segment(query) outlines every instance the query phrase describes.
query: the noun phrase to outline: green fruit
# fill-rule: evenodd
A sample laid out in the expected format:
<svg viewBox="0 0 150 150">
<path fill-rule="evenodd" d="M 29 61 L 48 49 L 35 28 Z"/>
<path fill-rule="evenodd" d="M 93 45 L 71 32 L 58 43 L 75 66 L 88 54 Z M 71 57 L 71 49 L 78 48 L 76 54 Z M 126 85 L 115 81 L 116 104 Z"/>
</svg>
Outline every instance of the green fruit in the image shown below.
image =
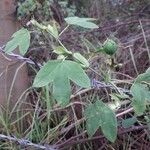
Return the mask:
<svg viewBox="0 0 150 150">
<path fill-rule="evenodd" d="M 114 41 L 110 39 L 108 39 L 104 42 L 103 46 L 103 50 L 106 54 L 111 55 L 115 54 L 116 50 L 117 52 L 118 47 L 117 43 Z"/>
</svg>

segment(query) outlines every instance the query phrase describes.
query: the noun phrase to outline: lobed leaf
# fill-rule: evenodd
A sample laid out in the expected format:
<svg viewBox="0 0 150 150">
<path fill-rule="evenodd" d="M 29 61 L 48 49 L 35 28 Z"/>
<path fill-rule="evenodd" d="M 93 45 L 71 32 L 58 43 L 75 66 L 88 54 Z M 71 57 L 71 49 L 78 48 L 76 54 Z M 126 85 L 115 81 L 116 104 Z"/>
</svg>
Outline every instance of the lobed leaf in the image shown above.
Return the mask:
<svg viewBox="0 0 150 150">
<path fill-rule="evenodd" d="M 132 104 L 134 108 L 136 114 L 138 115 L 142 115 L 144 112 L 146 108 L 147 101 L 150 101 L 150 91 L 147 85 L 150 84 L 150 68 L 148 68 L 146 72 L 142 74 L 138 75 L 138 76 L 135 80 L 134 84 L 132 85 L 131 89 L 130 89 L 133 96 L 133 99 Z"/>
<path fill-rule="evenodd" d="M 47 62 L 37 74 L 34 80 L 33 87 L 41 87 L 47 85 L 52 82 L 53 84 L 53 95 L 54 97 L 58 102 L 60 104 L 63 106 L 67 104 L 69 101 L 71 93 L 71 89 L 69 80 L 71 80 L 81 87 L 85 87 L 86 88 L 90 87 L 90 80 L 84 71 L 78 63 L 72 61 L 66 60 L 49 60 L 51 61 Z"/>
<path fill-rule="evenodd" d="M 26 53 L 30 45 L 30 33 L 27 29 L 23 28 L 13 34 L 12 37 L 12 39 L 7 43 L 4 51 L 7 53 L 9 53 L 16 49 L 18 46 L 19 48 L 20 54 L 23 55 Z"/>
<path fill-rule="evenodd" d="M 132 104 L 137 115 L 142 115 L 146 108 L 146 104 L 147 100 L 150 100 L 150 92 L 148 88 L 144 85 L 139 83 L 134 83 L 131 88 L 131 92 L 133 96 L 133 99 Z"/>
<path fill-rule="evenodd" d="M 92 21 L 96 19 L 90 18 L 80 18 L 76 16 L 74 17 L 69 17 L 65 18 L 65 21 L 70 25 L 76 25 L 81 27 L 86 28 L 92 29 L 99 28 L 95 23 L 91 22 Z"/>
<path fill-rule="evenodd" d="M 40 70 L 37 74 L 34 80 L 33 87 L 41 87 L 47 85 L 54 80 L 55 71 L 57 67 L 61 61 L 59 60 L 51 60 L 47 62 Z"/>
<path fill-rule="evenodd" d="M 102 130 L 102 131 L 105 136 L 109 141 L 114 142 L 117 136 L 117 120 L 115 115 L 113 111 L 101 101 L 96 101 L 96 103 L 90 105 L 86 108 L 85 112 L 85 116 L 87 120 L 86 125 L 88 133 L 90 136 L 94 136 L 93 135 L 100 126 Z"/>
</svg>

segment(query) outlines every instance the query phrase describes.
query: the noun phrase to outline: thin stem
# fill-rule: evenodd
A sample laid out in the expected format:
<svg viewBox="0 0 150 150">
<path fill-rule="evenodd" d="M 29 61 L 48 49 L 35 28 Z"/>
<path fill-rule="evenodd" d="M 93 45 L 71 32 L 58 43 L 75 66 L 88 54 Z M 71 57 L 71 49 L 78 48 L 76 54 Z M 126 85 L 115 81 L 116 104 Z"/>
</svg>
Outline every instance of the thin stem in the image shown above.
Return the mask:
<svg viewBox="0 0 150 150">
<path fill-rule="evenodd" d="M 101 78 L 105 79 L 103 76 L 93 69 L 94 68 L 89 67 L 88 69 L 89 69 L 94 72 L 94 73 L 100 77 L 103 77 Z M 102 73 L 104 74 L 103 70 Z"/>
<path fill-rule="evenodd" d="M 69 25 L 67 25 L 60 33 L 58 36 L 59 38 L 69 27 Z"/>
<path fill-rule="evenodd" d="M 51 115 L 50 111 L 52 107 L 52 100 L 50 98 L 49 91 L 49 87 L 48 84 L 45 88 L 45 89 L 46 94 L 45 92 L 46 96 L 47 109 L 47 113 L 49 113 L 47 115 L 49 121 L 50 119 L 50 113 Z"/>
<path fill-rule="evenodd" d="M 58 38 L 57 40 L 61 46 L 65 49 L 67 48 L 63 45 L 63 44 Z"/>
<path fill-rule="evenodd" d="M 135 70 L 137 75 L 139 74 L 137 69 L 134 57 L 131 47 L 129 47 L 131 57 L 133 64 Z"/>
</svg>

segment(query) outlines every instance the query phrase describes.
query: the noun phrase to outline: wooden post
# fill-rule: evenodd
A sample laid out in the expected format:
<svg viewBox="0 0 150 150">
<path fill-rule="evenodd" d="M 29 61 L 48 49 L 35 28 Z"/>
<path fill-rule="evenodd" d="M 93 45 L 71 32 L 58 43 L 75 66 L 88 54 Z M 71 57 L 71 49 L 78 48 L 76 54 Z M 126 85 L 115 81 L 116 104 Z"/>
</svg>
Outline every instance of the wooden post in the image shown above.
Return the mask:
<svg viewBox="0 0 150 150">
<path fill-rule="evenodd" d="M 10 38 L 13 33 L 17 30 L 18 24 L 16 21 L 16 20 L 13 14 L 14 14 L 15 10 L 16 9 L 14 4 L 14 0 L 0 0 L 0 46 L 4 45 Z"/>
<path fill-rule="evenodd" d="M 1 52 L 0 53 L 0 108 L 3 109 L 8 109 L 11 113 L 11 111 L 19 99 L 20 99 L 19 105 L 23 101 L 25 97 L 21 97 L 24 92 L 29 86 L 29 82 L 27 70 L 26 62 L 19 60 L 18 61 L 15 57 L 11 57 L 6 55 Z M 14 12 L 15 11 L 14 0 L 0 0 L 0 46 L 2 46 L 4 45 L 10 40 L 13 33 L 18 30 L 19 25 L 15 18 L 16 17 L 12 15 Z M 24 106 L 20 108 L 22 109 Z"/>
</svg>

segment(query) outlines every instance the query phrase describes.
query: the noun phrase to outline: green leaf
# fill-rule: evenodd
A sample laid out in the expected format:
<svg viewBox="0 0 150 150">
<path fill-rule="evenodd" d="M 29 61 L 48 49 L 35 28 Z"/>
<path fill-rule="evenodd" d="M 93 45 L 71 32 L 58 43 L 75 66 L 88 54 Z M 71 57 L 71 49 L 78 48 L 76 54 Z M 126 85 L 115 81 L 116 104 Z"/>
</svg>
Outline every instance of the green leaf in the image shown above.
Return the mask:
<svg viewBox="0 0 150 150">
<path fill-rule="evenodd" d="M 59 60 L 63 60 L 67 57 L 64 55 L 58 55 L 57 59 Z"/>
<path fill-rule="evenodd" d="M 30 22 L 35 26 L 42 30 L 46 30 L 47 28 L 48 27 L 44 25 L 37 22 L 36 20 L 32 19 Z"/>
<path fill-rule="evenodd" d="M 72 54 L 72 52 L 67 50 L 67 49 L 61 46 L 56 46 L 58 47 L 53 46 L 54 51 L 53 52 L 59 55 L 65 55 Z"/>
<path fill-rule="evenodd" d="M 128 128 L 135 124 L 137 122 L 137 118 L 134 116 L 130 118 L 128 118 L 122 121 L 122 125 L 124 128 Z"/>
<path fill-rule="evenodd" d="M 76 25 L 84 28 L 88 28 L 92 29 L 99 28 L 95 23 L 91 22 L 92 21 L 96 20 L 92 18 L 81 18 L 74 16 L 76 17 L 69 17 L 65 18 L 65 21 L 70 25 Z"/>
<path fill-rule="evenodd" d="M 150 92 L 147 86 L 144 85 L 139 83 L 134 83 L 131 88 L 131 92 L 133 96 L 133 99 L 132 104 L 137 115 L 142 115 L 146 108 L 146 103 L 148 99 L 149 101 L 150 97 Z"/>
<path fill-rule="evenodd" d="M 30 33 L 27 29 L 23 28 L 13 34 L 12 37 L 12 39 L 7 43 L 5 48 L 5 52 L 8 53 L 12 52 L 14 50 L 19 46 L 19 50 L 21 55 L 24 55 L 27 51 L 30 45 Z"/>
<path fill-rule="evenodd" d="M 123 93 L 119 94 L 113 93 L 114 96 L 118 97 L 119 100 L 124 99 L 129 99 L 129 96 L 127 94 Z M 111 94 L 110 93 L 110 95 L 111 95 Z"/>
<path fill-rule="evenodd" d="M 78 63 L 71 61 L 66 61 L 65 68 L 67 68 L 66 70 L 68 73 L 68 78 L 74 82 L 78 85 L 85 88 L 89 88 L 90 86 L 90 80 L 84 71 Z"/>
<path fill-rule="evenodd" d="M 53 21 L 53 26 L 50 25 L 50 23 L 47 27 L 47 31 L 52 34 L 55 38 L 58 38 L 59 35 L 57 27 L 55 23 Z"/>
<path fill-rule="evenodd" d="M 71 89 L 69 79 L 68 79 L 66 74 L 62 74 L 64 75 L 63 77 L 57 74 L 57 75 L 54 80 L 53 83 L 53 95 L 56 100 L 58 100 L 58 103 L 63 106 L 67 105 L 69 101 L 70 97 Z"/>
<path fill-rule="evenodd" d="M 59 35 L 57 27 L 55 22 L 54 21 L 52 25 L 48 24 L 47 26 L 40 23 L 33 19 L 30 21 L 34 26 L 35 26 L 42 30 L 46 31 L 50 34 L 57 39 Z"/>
<path fill-rule="evenodd" d="M 145 82 L 150 83 L 150 68 L 148 68 L 146 72 L 142 74 L 138 75 L 138 76 L 135 81 L 136 83 Z"/>
<path fill-rule="evenodd" d="M 34 81 L 33 86 L 34 87 L 41 87 L 47 85 L 52 82 L 53 82 L 53 94 L 54 98 L 58 101 L 58 103 L 64 106 L 65 105 L 69 102 L 69 100 L 71 93 L 71 89 L 69 80 L 71 80 L 80 86 L 86 88 L 90 87 L 90 80 L 84 71 L 78 63 L 72 61 L 66 60 L 49 60 L 51 61 L 47 62 L 37 74 Z"/>
<path fill-rule="evenodd" d="M 89 63 L 85 57 L 84 57 L 79 53 L 74 53 L 73 56 L 76 61 L 80 62 L 83 67 L 88 68 L 89 67 Z"/>
<path fill-rule="evenodd" d="M 101 111 L 100 109 L 99 111 L 96 103 L 93 104 L 90 104 L 85 110 L 85 116 L 87 120 L 86 123 L 86 127 L 87 131 L 90 136 L 93 136 L 96 131 L 99 127 L 100 125 L 101 127 L 101 116 L 100 118 L 101 114 L 100 115 Z"/>
<path fill-rule="evenodd" d="M 136 78 L 134 83 L 131 88 L 131 92 L 133 96 L 133 100 L 132 104 L 137 115 L 142 115 L 144 112 L 146 108 L 147 101 L 150 101 L 150 91 L 148 87 L 147 88 L 147 84 L 150 84 L 150 68 L 148 68 L 146 72 L 142 74 L 138 75 L 138 77 Z"/>
<path fill-rule="evenodd" d="M 61 60 L 51 60 L 53 61 L 48 61 L 40 70 L 37 74 L 34 80 L 33 87 L 41 87 L 47 85 L 54 80 L 55 76 L 52 74 L 55 74 L 55 70 L 59 64 L 60 62 L 61 64 Z"/>
<path fill-rule="evenodd" d="M 86 123 L 87 131 L 90 136 L 93 136 L 96 131 L 100 126 L 102 130 L 102 131 L 105 136 L 109 141 L 114 142 L 116 140 L 117 134 L 117 120 L 115 115 L 113 111 L 101 101 L 96 101 L 96 103 L 90 105 L 86 108 L 85 112 L 85 116 L 87 120 Z"/>
</svg>

